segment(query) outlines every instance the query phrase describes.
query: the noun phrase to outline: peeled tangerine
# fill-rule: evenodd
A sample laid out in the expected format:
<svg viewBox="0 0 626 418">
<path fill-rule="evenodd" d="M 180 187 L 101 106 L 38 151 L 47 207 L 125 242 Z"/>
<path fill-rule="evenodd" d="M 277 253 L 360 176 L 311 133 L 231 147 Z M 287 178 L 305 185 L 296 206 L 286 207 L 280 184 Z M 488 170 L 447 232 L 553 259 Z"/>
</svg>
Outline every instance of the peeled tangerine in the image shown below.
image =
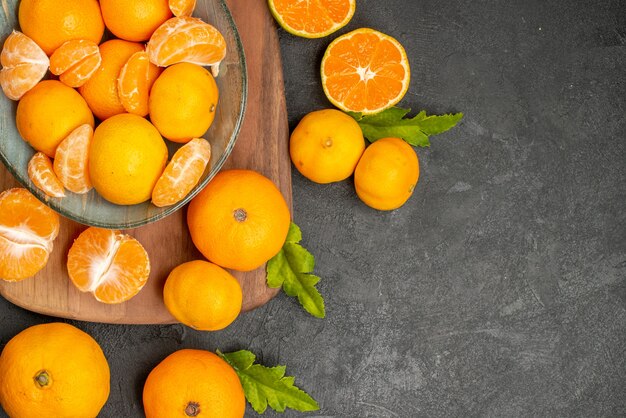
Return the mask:
<svg viewBox="0 0 626 418">
<path fill-rule="evenodd" d="M 94 42 L 89 40 L 70 40 L 61 45 L 50 57 L 50 70 L 52 74 L 59 75 L 59 80 L 70 87 L 79 87 L 86 83 L 101 65 L 102 59 L 98 45 Z"/>
<path fill-rule="evenodd" d="M 154 31 L 147 45 L 146 50 L 152 63 L 164 67 L 183 62 L 193 63 L 202 66 L 217 66 L 224 58 L 226 54 L 226 42 L 221 33 L 213 26 L 199 19 L 186 16 L 180 16 L 169 19 Z"/>
<path fill-rule="evenodd" d="M 58 146 L 55 155 L 53 167 L 54 172 L 64 187 L 73 192 L 78 194 L 82 194 L 91 190 L 92 186 L 88 169 L 88 158 L 89 148 L 94 132 L 92 127 L 87 124 L 83 124 L 72 131 Z"/>
<path fill-rule="evenodd" d="M 59 215 L 38 200 L 28 191 L 22 188 L 13 188 L 0 193 L 0 278 L 7 281 L 18 281 L 33 276 L 45 266 L 52 251 L 54 239 L 58 236 L 60 222 Z"/>
<path fill-rule="evenodd" d="M 150 90 L 153 84 L 161 72 L 161 69 L 149 61 L 148 54 L 144 51 L 140 51 L 133 54 L 122 68 L 117 79 L 117 87 L 120 102 L 126 111 L 143 117 L 149 113 L 148 105 Z"/>
<path fill-rule="evenodd" d="M 50 158 L 42 152 L 36 152 L 28 163 L 28 176 L 34 184 L 48 196 L 53 197 L 64 197 L 65 195 L 63 185 L 55 173 Z"/>
<path fill-rule="evenodd" d="M 111 304 L 124 302 L 137 294 L 143 287 L 147 281 L 150 271 L 150 264 L 147 252 L 136 239 L 119 231 L 90 227 L 81 233 L 74 242 L 68 253 L 67 266 L 69 277 L 79 290 L 93 293 L 98 301 Z"/>
<path fill-rule="evenodd" d="M 31 39 L 22 33 L 14 30 L 7 38 L 4 44 L 0 57 L 0 62 L 3 68 L 0 71 L 0 85 L 6 96 L 12 100 L 19 100 L 25 93 L 33 88 L 46 74 L 49 64 L 49 59 L 43 50 Z"/>
</svg>

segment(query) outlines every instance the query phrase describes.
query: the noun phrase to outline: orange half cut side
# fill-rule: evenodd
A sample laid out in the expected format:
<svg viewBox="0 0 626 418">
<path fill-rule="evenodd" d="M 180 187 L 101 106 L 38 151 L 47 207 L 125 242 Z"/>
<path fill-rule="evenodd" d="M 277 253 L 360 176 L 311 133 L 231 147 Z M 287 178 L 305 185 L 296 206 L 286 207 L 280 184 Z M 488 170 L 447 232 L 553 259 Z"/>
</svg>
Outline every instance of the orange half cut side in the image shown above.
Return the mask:
<svg viewBox="0 0 626 418">
<path fill-rule="evenodd" d="M 328 47 L 321 62 L 321 75 L 323 88 L 328 100 L 340 109 L 345 111 L 360 112 L 364 114 L 375 114 L 396 104 L 403 98 L 408 89 L 410 81 L 410 69 L 405 50 L 399 42 L 392 37 L 372 29 L 361 28 L 337 38 Z"/>
<path fill-rule="evenodd" d="M 269 0 L 268 3 L 272 14 L 281 27 L 291 34 L 307 38 L 320 38 L 331 34 L 348 24 L 355 12 L 356 6 L 356 0 Z"/>
</svg>

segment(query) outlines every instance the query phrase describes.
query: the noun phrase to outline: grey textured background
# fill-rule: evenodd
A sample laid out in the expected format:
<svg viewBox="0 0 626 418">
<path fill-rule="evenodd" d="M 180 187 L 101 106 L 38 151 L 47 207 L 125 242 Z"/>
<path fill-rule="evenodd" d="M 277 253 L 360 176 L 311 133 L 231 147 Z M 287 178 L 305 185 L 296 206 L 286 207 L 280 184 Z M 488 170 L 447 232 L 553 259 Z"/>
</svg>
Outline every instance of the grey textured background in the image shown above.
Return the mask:
<svg viewBox="0 0 626 418">
<path fill-rule="evenodd" d="M 367 25 L 394 36 L 406 47 L 412 67 L 412 85 L 402 105 L 435 113 L 463 111 L 466 119 L 455 129 L 434 139 L 431 149 L 418 149 L 422 174 L 413 198 L 400 209 L 386 214 L 369 209 L 355 195 L 351 181 L 324 186 L 311 183 L 294 171 L 295 219 L 304 232 L 304 244 L 316 255 L 320 286 L 327 303 L 327 319 L 319 320 L 305 314 L 294 300 L 282 295 L 258 310 L 241 316 L 227 331 L 201 334 L 180 326 L 115 326 L 75 323 L 100 341 L 112 367 L 112 392 L 102 417 L 140 417 L 142 385 L 150 369 L 169 353 L 184 347 L 230 350 L 251 348 L 266 365 L 286 364 L 300 386 L 313 395 L 323 407 L 314 417 L 528 416 L 626 416 L 626 3 L 618 1 L 359 0 L 354 20 L 341 33 Z M 319 40 L 302 40 L 280 31 L 290 125 L 307 112 L 329 106 L 322 94 L 318 73 L 320 58 L 333 36 Z M 27 326 L 53 320 L 21 310 L 0 299 L 0 345 Z"/>
</svg>

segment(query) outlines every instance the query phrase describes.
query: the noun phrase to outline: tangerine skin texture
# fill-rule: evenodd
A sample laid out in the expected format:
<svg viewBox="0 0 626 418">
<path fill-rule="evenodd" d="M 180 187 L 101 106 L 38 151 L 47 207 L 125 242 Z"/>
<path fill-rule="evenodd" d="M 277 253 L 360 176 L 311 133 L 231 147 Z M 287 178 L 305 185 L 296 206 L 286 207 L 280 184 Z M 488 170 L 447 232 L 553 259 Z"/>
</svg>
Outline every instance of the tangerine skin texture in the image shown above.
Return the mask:
<svg viewBox="0 0 626 418">
<path fill-rule="evenodd" d="M 361 129 L 358 124 L 353 118 L 342 112 L 334 109 L 325 109 L 308 113 L 299 123 L 292 133 L 290 139 L 290 156 L 294 165 L 302 175 L 315 182 L 324 184 L 344 180 L 352 175 L 361 156 L 365 149 L 365 143 Z"/>
<path fill-rule="evenodd" d="M 195 415 L 202 418 L 243 418 L 245 411 L 245 399 L 243 389 L 236 373 L 231 366 L 215 354 L 204 350 L 184 349 L 175 352 L 167 357 L 151 371 L 144 386 L 143 395 L 144 412 L 147 418 L 186 418 L 193 415 L 184 413 L 187 408 L 195 408 L 199 413 Z"/>
<path fill-rule="evenodd" d="M 75 327 L 62 323 L 47 323 L 33 326 L 19 333 L 8 342 L 0 357 L 0 403 L 10 417 L 27 418 L 53 417 L 59 418 L 96 417 L 108 398 L 110 390 L 110 370 L 106 359 L 99 345 L 92 337 Z M 48 376 L 48 385 L 42 388 L 34 379 L 45 369 Z"/>
<path fill-rule="evenodd" d="M 242 271 L 249 271 L 258 268 L 279 252 L 285 241 L 290 224 L 290 212 L 283 196 L 273 182 L 266 177 L 252 170 L 225 170 L 217 174 L 213 179 L 192 201 L 188 208 L 187 220 L 192 240 L 201 253 L 210 261 L 222 267 Z"/>
</svg>

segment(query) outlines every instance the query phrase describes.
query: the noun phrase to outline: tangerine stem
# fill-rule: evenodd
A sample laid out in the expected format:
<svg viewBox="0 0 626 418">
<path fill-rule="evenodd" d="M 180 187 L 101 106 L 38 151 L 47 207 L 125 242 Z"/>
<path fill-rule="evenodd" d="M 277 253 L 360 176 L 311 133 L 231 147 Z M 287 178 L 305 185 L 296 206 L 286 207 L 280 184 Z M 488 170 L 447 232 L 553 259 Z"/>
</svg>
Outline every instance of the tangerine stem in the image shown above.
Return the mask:
<svg viewBox="0 0 626 418">
<path fill-rule="evenodd" d="M 247 218 L 247 212 L 242 208 L 238 208 L 240 209 L 236 209 L 233 213 L 233 215 L 236 221 L 240 222 L 244 222 Z"/>
<path fill-rule="evenodd" d="M 190 417 L 194 417 L 200 414 L 200 406 L 198 403 L 194 402 L 189 402 L 186 407 L 185 410 L 185 414 Z"/>
<path fill-rule="evenodd" d="M 50 384 L 51 380 L 50 376 L 46 370 L 41 370 L 35 375 L 34 379 L 37 385 L 42 388 L 47 386 Z"/>
</svg>

